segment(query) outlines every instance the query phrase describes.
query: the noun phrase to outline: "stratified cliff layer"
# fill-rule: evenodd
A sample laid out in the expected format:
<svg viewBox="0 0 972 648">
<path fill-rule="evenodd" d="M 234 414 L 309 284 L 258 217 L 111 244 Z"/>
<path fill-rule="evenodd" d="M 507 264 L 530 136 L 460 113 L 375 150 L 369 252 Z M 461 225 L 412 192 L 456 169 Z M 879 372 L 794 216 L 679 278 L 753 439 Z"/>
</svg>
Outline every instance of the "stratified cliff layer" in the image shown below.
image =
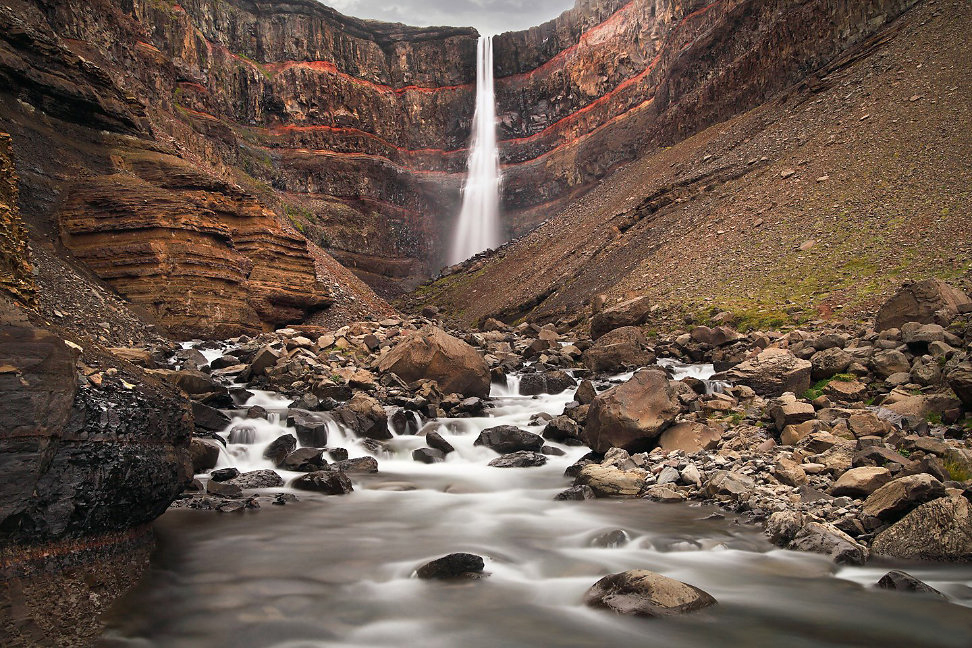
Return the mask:
<svg viewBox="0 0 972 648">
<path fill-rule="evenodd" d="M 595 295 L 604 294 L 609 303 L 645 294 L 657 307 L 651 317 L 680 323 L 684 316 L 705 320 L 716 311 L 729 310 L 742 325 L 762 327 L 790 325 L 819 317 L 860 317 L 881 303 L 905 280 L 936 276 L 951 281 L 972 280 L 972 230 L 969 226 L 969 180 L 972 176 L 972 136 L 966 126 L 972 116 L 972 60 L 968 55 L 966 31 L 972 17 L 968 2 L 923 3 L 772 101 L 629 164 L 522 239 L 417 291 L 414 304 L 434 303 L 459 320 L 472 323 L 493 315 L 505 321 L 579 319 L 596 307 Z"/>
</svg>

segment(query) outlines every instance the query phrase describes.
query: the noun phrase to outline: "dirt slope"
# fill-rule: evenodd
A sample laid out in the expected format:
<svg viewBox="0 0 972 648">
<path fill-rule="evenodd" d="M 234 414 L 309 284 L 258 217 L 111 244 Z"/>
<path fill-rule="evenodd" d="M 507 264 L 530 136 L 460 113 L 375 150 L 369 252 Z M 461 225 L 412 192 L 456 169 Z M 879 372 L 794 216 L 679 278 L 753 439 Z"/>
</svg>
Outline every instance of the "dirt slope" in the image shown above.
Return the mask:
<svg viewBox="0 0 972 648">
<path fill-rule="evenodd" d="M 972 2 L 922 2 L 885 31 L 767 104 L 628 165 L 524 238 L 415 292 L 405 302 L 411 309 L 432 302 L 456 319 L 472 324 L 485 317 L 553 319 L 584 311 L 594 295 L 606 293 L 611 301 L 641 294 L 652 296 L 668 314 L 706 316 L 715 309 L 731 309 L 746 325 L 781 325 L 818 317 L 862 317 L 905 279 L 933 275 L 968 284 L 972 259 L 972 65 L 967 38 L 972 22 Z"/>
</svg>

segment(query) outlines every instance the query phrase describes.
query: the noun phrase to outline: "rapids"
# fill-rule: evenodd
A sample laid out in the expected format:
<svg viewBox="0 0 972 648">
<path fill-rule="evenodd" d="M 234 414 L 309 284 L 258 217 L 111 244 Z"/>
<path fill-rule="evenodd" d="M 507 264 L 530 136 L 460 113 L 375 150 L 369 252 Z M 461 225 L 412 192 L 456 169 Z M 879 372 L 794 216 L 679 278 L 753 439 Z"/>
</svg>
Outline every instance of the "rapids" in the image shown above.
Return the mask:
<svg viewBox="0 0 972 648">
<path fill-rule="evenodd" d="M 269 492 L 297 492 L 300 502 L 253 512 L 227 514 L 171 509 L 156 522 L 159 545 L 145 579 L 109 611 L 103 645 L 243 648 L 376 647 L 621 646 L 934 646 L 967 648 L 972 642 L 972 566 L 937 565 L 905 566 L 910 572 L 952 597 L 952 603 L 870 588 L 891 565 L 840 569 L 823 556 L 786 551 L 771 547 L 759 528 L 707 505 L 654 503 L 646 500 L 552 501 L 555 494 L 571 484 L 562 471 L 586 452 L 586 448 L 560 446 L 566 453 L 537 468 L 492 468 L 485 465 L 496 453 L 472 444 L 481 429 L 505 423 L 540 432 L 529 420 L 536 413 L 560 414 L 573 393 L 527 397 L 516 395 L 517 378 L 493 388 L 495 407 L 485 417 L 430 422 L 457 450 L 443 463 L 427 465 L 411 461 L 410 450 L 425 445 L 422 436 L 395 436 L 387 454 L 378 454 L 378 475 L 352 475 L 355 492 L 333 498 L 280 487 Z M 619 617 L 582 606 L 583 592 L 604 574 L 635 568 L 651 569 L 700 587 L 719 599 L 716 608 L 682 618 L 646 620 Z M 425 582 L 412 577 L 416 567 L 431 559 L 459 550 L 484 556 L 489 578 L 459 583 Z M 277 435 L 293 431 L 277 423 L 238 418 L 233 423 L 255 426 L 254 444 L 231 444 L 219 463 L 246 470 L 271 467 L 261 451 Z M 334 424 L 328 445 L 347 447 L 353 457 L 367 453 Z M 282 414 L 287 401 L 262 391 L 250 401 Z M 712 370 L 704 367 L 682 367 L 678 370 L 704 379 Z M 279 471 L 287 481 L 299 474 Z"/>
</svg>

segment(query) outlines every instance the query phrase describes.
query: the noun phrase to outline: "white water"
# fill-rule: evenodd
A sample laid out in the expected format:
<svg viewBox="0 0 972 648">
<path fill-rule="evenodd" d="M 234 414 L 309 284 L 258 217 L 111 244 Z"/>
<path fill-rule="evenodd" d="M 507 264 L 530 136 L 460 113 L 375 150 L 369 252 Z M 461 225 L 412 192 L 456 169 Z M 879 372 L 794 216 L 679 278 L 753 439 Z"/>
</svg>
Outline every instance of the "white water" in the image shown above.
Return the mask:
<svg viewBox="0 0 972 648">
<path fill-rule="evenodd" d="M 449 264 L 458 263 L 486 249 L 497 247 L 501 242 L 499 219 L 499 190 L 501 182 L 496 132 L 496 117 L 494 91 L 492 36 L 480 36 L 477 46 L 477 74 L 476 105 L 468 165 L 468 174 L 462 190 L 463 201 L 449 257 Z"/>
</svg>

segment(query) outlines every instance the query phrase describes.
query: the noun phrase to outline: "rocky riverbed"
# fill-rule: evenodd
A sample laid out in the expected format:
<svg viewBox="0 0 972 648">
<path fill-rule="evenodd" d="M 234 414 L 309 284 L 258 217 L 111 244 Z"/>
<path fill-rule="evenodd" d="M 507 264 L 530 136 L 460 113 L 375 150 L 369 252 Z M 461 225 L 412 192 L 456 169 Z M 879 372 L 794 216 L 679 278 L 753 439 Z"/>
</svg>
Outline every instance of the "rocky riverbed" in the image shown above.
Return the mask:
<svg viewBox="0 0 972 648">
<path fill-rule="evenodd" d="M 796 577 L 809 579 L 815 603 L 801 614 L 844 618 L 826 599 L 882 615 L 905 599 L 851 587 L 847 582 L 919 592 L 920 607 L 958 624 L 918 645 L 964 645 L 972 635 L 970 575 L 964 566 L 972 557 L 968 381 L 971 329 L 966 296 L 936 281 L 907 286 L 879 313 L 876 327 L 812 325 L 801 331 L 739 333 L 718 313 L 712 326 L 697 326 L 665 336 L 645 337 L 650 308 L 636 299 L 601 309 L 587 334 L 568 322 L 543 326 L 486 321 L 481 331 L 445 333 L 430 311 L 421 317 L 359 322 L 336 331 L 293 328 L 253 337 L 126 353 L 191 396 L 197 430 L 191 449 L 197 478 L 172 508 L 260 514 L 238 518 L 171 509 L 162 519 L 163 550 L 158 569 L 193 570 L 187 579 L 212 582 L 198 560 L 214 560 L 240 576 L 229 579 L 246 590 L 268 576 L 245 565 L 280 559 L 279 551 L 261 555 L 256 537 L 288 547 L 282 578 L 288 583 L 304 560 L 318 565 L 315 579 L 337 578 L 352 601 L 421 587 L 407 578 L 425 563 L 459 552 L 482 557 L 486 576 L 461 588 L 480 587 L 499 598 L 543 594 L 558 616 L 586 604 L 644 617 L 696 611 L 724 630 L 744 591 L 766 604 L 767 592 Z M 179 644 L 185 632 L 208 632 L 209 622 L 186 610 L 173 634 L 159 630 L 150 602 L 180 595 L 151 575 L 140 593 L 120 606 L 111 631 L 123 636 L 159 635 Z M 363 632 L 377 645 L 389 644 L 401 628 L 386 619 L 386 602 L 366 606 L 359 626 L 349 619 L 325 623 L 327 636 L 339 642 Z M 448 622 L 432 612 L 409 622 L 441 644 L 466 616 L 434 596 L 450 613 Z M 865 642 L 889 639 L 884 630 L 864 624 L 849 635 Z M 302 614 L 319 603 L 319 582 L 300 594 Z M 208 544 L 233 545 L 232 558 L 214 558 Z M 828 630 L 819 645 L 850 645 Z M 509 641 L 527 643 L 528 631 L 513 627 Z M 781 641 L 788 633 L 770 623 L 767 636 Z M 919 626 L 895 625 L 904 638 Z M 849 618 L 834 625 L 845 630 L 856 622 Z M 894 566 L 913 572 L 885 574 Z"/>
</svg>

